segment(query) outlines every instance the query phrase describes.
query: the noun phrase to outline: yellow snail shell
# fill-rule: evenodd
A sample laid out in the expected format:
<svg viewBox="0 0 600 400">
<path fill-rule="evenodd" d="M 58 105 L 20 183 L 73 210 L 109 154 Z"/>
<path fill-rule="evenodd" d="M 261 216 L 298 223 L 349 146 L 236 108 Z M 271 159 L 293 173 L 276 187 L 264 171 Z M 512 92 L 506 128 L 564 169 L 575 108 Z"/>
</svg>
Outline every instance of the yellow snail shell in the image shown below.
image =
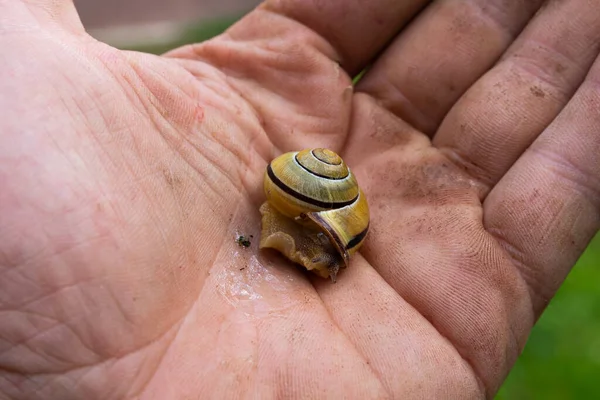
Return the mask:
<svg viewBox="0 0 600 400">
<path fill-rule="evenodd" d="M 286 153 L 274 159 L 267 167 L 264 178 L 264 189 L 267 200 L 260 208 L 262 219 L 262 228 L 259 248 L 273 248 L 292 260 L 324 278 L 330 277 L 334 283 L 339 269 L 348 266 L 350 258 L 363 244 L 369 228 L 369 209 L 365 195 L 359 187 L 355 177 L 339 155 L 330 150 L 320 148 Z"/>
</svg>

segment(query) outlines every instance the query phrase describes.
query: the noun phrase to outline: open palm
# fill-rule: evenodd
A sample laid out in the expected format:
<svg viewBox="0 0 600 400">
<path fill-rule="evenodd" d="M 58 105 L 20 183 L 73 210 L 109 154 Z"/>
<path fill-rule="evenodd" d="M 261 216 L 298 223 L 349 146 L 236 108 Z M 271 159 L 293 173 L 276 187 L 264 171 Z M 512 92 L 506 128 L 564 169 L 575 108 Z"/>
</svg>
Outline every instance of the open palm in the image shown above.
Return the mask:
<svg viewBox="0 0 600 400">
<path fill-rule="evenodd" d="M 568 2 L 438 1 L 426 6 L 426 1 L 267 1 L 223 35 L 205 43 L 183 47 L 161 57 L 113 49 L 86 35 L 69 0 L 0 0 L 0 113 L 0 392 L 13 399 L 128 398 L 396 398 L 459 399 L 492 397 L 523 347 L 529 331 L 600 224 L 600 62 L 593 64 L 600 49 L 600 16 L 594 2 L 574 0 Z M 355 173 L 370 202 L 372 227 L 364 247 L 335 283 L 305 274 L 274 253 L 257 251 L 265 163 L 283 152 L 325 146 L 339 152 Z M 255 236 L 250 248 L 239 247 L 235 240 L 238 234 Z M 372 62 L 367 73 L 354 88 L 350 79 Z"/>
</svg>

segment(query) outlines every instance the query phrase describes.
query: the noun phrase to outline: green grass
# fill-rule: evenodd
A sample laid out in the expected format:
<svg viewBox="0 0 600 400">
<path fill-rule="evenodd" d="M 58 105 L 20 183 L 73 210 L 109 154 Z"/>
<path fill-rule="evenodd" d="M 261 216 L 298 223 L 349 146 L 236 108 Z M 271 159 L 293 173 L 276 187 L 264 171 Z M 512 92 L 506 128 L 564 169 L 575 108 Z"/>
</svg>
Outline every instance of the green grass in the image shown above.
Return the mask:
<svg viewBox="0 0 600 400">
<path fill-rule="evenodd" d="M 597 235 L 578 262 L 534 328 L 525 349 L 498 395 L 496 400 L 515 399 L 588 399 L 596 397 L 599 392 L 598 381 L 600 373 L 600 235 Z"/>
<path fill-rule="evenodd" d="M 495 400 L 545 399 L 588 399 L 600 392 L 597 381 L 600 376 L 600 288 L 600 235 L 597 235 L 577 264 L 533 330 L 525 349 Z M 192 27 L 176 42 L 162 46 L 138 46 L 133 50 L 144 51 L 159 54 L 184 44 L 202 41 L 219 34 L 238 18 L 232 17 L 217 20 Z"/>
</svg>

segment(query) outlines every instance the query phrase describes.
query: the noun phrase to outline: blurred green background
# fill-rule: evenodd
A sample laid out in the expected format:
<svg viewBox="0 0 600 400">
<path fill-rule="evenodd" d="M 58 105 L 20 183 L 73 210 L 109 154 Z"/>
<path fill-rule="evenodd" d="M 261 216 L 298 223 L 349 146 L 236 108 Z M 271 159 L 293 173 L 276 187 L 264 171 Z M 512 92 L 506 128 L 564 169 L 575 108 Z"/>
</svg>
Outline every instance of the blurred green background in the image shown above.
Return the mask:
<svg viewBox="0 0 600 400">
<path fill-rule="evenodd" d="M 600 388 L 598 384 L 600 373 L 600 234 L 596 236 L 574 268 L 534 328 L 522 355 L 496 398 L 504 400 L 513 399 L 591 399 L 600 398 Z"/>
<path fill-rule="evenodd" d="M 600 290 L 598 286 L 600 282 L 600 235 L 597 235 L 577 264 L 533 330 L 525 349 L 498 395 L 496 400 L 531 399 L 590 399 L 600 397 L 600 388 L 597 383 L 600 378 Z M 132 46 L 127 49 L 149 52 L 159 54 L 183 44 L 206 40 L 222 32 L 238 18 L 236 17 L 218 19 L 189 27 L 176 42 L 158 46 Z"/>
</svg>

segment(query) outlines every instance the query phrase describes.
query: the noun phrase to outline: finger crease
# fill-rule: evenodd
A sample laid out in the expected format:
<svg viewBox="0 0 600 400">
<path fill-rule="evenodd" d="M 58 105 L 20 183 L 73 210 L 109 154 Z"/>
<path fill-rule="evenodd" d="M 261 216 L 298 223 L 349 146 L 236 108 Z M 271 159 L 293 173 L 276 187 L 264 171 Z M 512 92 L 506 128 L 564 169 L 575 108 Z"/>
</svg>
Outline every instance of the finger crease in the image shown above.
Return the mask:
<svg viewBox="0 0 600 400">
<path fill-rule="evenodd" d="M 549 149 L 544 149 L 537 147 L 531 147 L 530 151 L 546 160 L 556 177 L 566 180 L 573 185 L 575 190 L 579 192 L 593 204 L 600 204 L 600 178 L 582 168 L 558 153 Z"/>
<path fill-rule="evenodd" d="M 517 74 L 524 74 L 523 81 L 531 81 L 527 77 L 532 77 L 548 85 L 553 89 L 566 98 L 570 98 L 574 92 L 575 86 L 574 82 L 570 82 L 569 78 L 575 76 L 574 72 L 564 73 L 565 70 L 581 69 L 581 67 L 565 54 L 555 48 L 536 42 L 531 41 L 527 48 L 518 53 L 514 53 L 503 61 L 509 65 Z M 583 79 L 584 75 L 582 70 L 579 84 Z M 526 55 L 533 53 L 535 55 Z"/>
<path fill-rule="evenodd" d="M 475 163 L 469 158 L 462 155 L 461 152 L 456 149 L 448 147 L 441 147 L 437 149 L 446 157 L 446 159 L 457 167 L 470 178 L 476 182 L 475 188 L 476 188 L 479 198 L 482 201 L 489 192 L 494 184 L 494 180 L 488 171 Z"/>
<path fill-rule="evenodd" d="M 533 301 L 534 298 L 541 298 L 542 286 L 535 268 L 531 268 L 525 261 L 525 252 L 515 244 L 508 241 L 501 232 L 501 230 L 493 228 L 487 228 L 488 233 L 493 237 L 503 250 L 506 255 L 512 263 L 520 278 L 525 284 L 528 289 L 528 299 L 530 306 L 529 308 L 533 316 L 538 314 L 534 311 Z"/>
<path fill-rule="evenodd" d="M 376 268 L 374 269 L 379 273 L 381 278 L 399 297 L 401 299 L 420 315 L 442 338 L 448 342 L 451 347 L 455 350 L 457 354 L 464 362 L 477 383 L 478 389 L 483 398 L 488 393 L 488 389 L 482 377 L 482 375 L 476 367 L 475 363 L 465 354 L 459 348 L 450 337 L 443 333 L 434 321 L 432 317 L 423 312 L 414 304 L 399 292 L 395 286 L 391 284 L 389 278 L 382 274 L 381 271 Z M 371 266 L 376 265 L 371 258 L 367 254 L 363 254 L 363 257 Z"/>
<path fill-rule="evenodd" d="M 501 6 L 495 1 L 487 1 L 471 0 L 469 3 L 474 10 L 481 16 L 481 19 L 492 22 L 501 31 L 507 34 L 511 38 L 518 34 L 522 28 L 523 24 L 519 25 L 514 23 L 514 17 L 508 13 L 505 7 Z M 505 2 L 501 2 L 501 4 L 506 4 Z"/>
</svg>

